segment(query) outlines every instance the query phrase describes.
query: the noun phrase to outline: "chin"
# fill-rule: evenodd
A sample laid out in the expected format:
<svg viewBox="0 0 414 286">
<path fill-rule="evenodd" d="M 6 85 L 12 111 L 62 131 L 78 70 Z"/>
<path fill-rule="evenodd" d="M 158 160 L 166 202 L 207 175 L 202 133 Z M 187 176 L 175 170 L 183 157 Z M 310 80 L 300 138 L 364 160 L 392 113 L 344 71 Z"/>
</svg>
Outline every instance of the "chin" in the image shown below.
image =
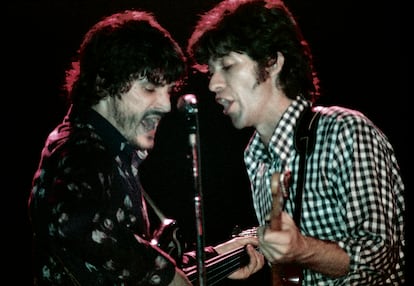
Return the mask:
<svg viewBox="0 0 414 286">
<path fill-rule="evenodd" d="M 241 129 L 247 126 L 245 126 L 245 125 L 238 121 L 234 120 L 232 120 L 232 122 L 233 126 L 237 129 Z"/>
<path fill-rule="evenodd" d="M 153 138 L 149 138 L 145 137 L 145 138 L 142 137 L 137 139 L 137 146 L 142 150 L 149 150 L 153 148 L 155 143 L 155 142 Z"/>
</svg>

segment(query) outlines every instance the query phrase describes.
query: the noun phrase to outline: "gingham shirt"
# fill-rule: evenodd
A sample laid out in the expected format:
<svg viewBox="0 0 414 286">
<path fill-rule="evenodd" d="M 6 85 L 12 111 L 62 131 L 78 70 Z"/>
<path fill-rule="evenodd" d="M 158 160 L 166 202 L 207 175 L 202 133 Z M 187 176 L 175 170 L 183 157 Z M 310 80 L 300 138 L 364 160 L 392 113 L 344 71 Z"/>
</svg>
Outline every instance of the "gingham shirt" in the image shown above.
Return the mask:
<svg viewBox="0 0 414 286">
<path fill-rule="evenodd" d="M 336 280 L 306 269 L 302 286 L 315 285 L 402 285 L 404 280 L 403 270 L 405 265 L 404 258 L 404 187 L 393 149 L 385 135 L 368 119 L 360 112 L 336 106 L 328 107 L 313 107 L 321 113 L 317 126 L 315 147 L 313 153 L 307 158 L 305 184 L 303 195 L 300 229 L 303 234 L 323 240 L 336 241 L 351 257 L 349 274 Z M 245 162 L 251 183 L 254 206 L 260 226 L 264 225 L 272 203 L 270 180 L 273 172 L 291 171 L 291 180 L 289 186 L 289 196 L 286 200 L 285 210 L 293 216 L 297 177 L 299 165 L 299 155 L 294 148 L 294 130 L 301 112 L 309 103 L 297 97 L 284 113 L 273 134 L 267 149 L 255 132 L 245 150 Z"/>
</svg>

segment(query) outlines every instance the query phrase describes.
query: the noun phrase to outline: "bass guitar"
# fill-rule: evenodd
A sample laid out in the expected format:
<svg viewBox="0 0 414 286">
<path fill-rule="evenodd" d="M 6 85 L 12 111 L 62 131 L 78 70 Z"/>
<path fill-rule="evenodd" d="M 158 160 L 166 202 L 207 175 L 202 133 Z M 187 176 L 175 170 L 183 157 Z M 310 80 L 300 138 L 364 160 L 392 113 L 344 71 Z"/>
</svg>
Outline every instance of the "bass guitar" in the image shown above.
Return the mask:
<svg viewBox="0 0 414 286">
<path fill-rule="evenodd" d="M 158 247 L 164 251 L 174 259 L 178 267 L 182 269 L 192 284 L 197 285 L 198 275 L 198 269 L 196 264 L 188 267 L 182 267 L 182 262 L 185 246 L 182 239 L 182 234 L 176 220 L 167 217 L 156 207 L 154 203 L 148 195 L 144 193 L 145 197 L 161 221 L 160 227 L 156 230 L 154 232 L 150 243 Z M 211 258 L 205 261 L 206 283 L 208 286 L 212 286 L 223 280 L 236 270 L 248 264 L 249 260 L 249 257 L 245 246 Z"/>
<path fill-rule="evenodd" d="M 235 271 L 249 263 L 249 257 L 245 245 L 232 251 L 205 260 L 206 282 L 208 286 L 213 286 L 226 278 Z M 161 227 L 156 231 L 151 243 L 158 246 L 163 249 L 176 260 L 179 267 L 182 256 L 184 247 L 181 243 L 181 239 L 179 229 L 175 220 L 169 219 L 164 216 L 160 213 L 158 213 L 162 223 Z M 272 177 L 272 181 L 271 185 L 273 201 L 269 224 L 270 228 L 274 230 L 281 230 L 281 218 L 280 218 L 284 203 L 284 198 L 289 180 L 289 174 L 274 173 Z M 302 270 L 299 266 L 292 264 L 272 264 L 272 286 L 301 286 L 303 277 Z M 197 286 L 198 272 L 197 265 L 181 268 L 191 282 Z M 232 236 L 257 236 L 257 227 L 253 227 Z"/>
<path fill-rule="evenodd" d="M 277 231 L 281 230 L 281 217 L 283 209 L 284 203 L 284 198 L 287 193 L 287 186 L 289 182 L 290 178 L 290 173 L 281 173 L 275 172 L 272 176 L 271 184 L 272 200 L 272 209 L 270 215 L 270 219 L 269 226 L 271 230 L 275 230 Z M 302 269 L 298 266 L 293 264 L 289 264 L 271 263 L 272 286 L 293 286 L 302 285 Z"/>
<path fill-rule="evenodd" d="M 269 228 L 273 230 L 281 230 L 281 216 L 284 206 L 284 199 L 287 195 L 287 191 L 290 179 L 290 172 L 282 173 L 275 172 L 272 176 L 271 181 L 272 203 L 272 208 L 269 217 Z M 302 285 L 303 274 L 301 268 L 295 264 L 277 264 L 273 263 L 271 266 L 271 278 L 272 286 L 298 286 Z M 254 227 L 249 229 L 241 231 L 237 236 L 257 236 L 258 227 Z"/>
<path fill-rule="evenodd" d="M 206 279 L 206 285 L 211 286 L 215 285 L 226 278 L 232 273 L 242 267 L 248 264 L 249 258 L 245 245 L 232 251 L 216 256 L 205 261 Z M 193 285 L 197 285 L 198 275 L 198 270 L 196 265 L 185 268 L 182 269 Z"/>
</svg>

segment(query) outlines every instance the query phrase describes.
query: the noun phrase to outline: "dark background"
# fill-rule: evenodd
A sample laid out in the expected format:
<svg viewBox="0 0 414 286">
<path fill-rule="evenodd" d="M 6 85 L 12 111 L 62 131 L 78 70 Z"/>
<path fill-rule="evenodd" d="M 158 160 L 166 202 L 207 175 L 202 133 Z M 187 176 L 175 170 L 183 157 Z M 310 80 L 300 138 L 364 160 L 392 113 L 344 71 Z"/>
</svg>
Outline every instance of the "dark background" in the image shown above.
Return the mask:
<svg viewBox="0 0 414 286">
<path fill-rule="evenodd" d="M 4 199 L 2 236 L 6 239 L 5 261 L 10 279 L 30 286 L 30 231 L 27 215 L 27 202 L 33 174 L 36 168 L 45 137 L 62 118 L 66 111 L 64 102 L 59 95 L 65 71 L 76 51 L 85 32 L 102 17 L 117 11 L 132 8 L 141 8 L 153 12 L 161 24 L 167 28 L 183 47 L 198 16 L 219 1 L 209 0 L 158 0 L 112 1 L 104 0 L 82 1 L 75 0 L 39 1 L 17 0 L 6 5 L 2 32 L 4 89 L 3 94 L 3 153 Z M 409 165 L 408 137 L 412 130 L 408 125 L 407 51 L 403 48 L 402 35 L 403 27 L 400 1 L 370 0 L 364 1 L 290 0 L 286 2 L 296 16 L 306 38 L 311 46 L 324 95 L 318 103 L 341 105 L 360 110 L 373 120 L 387 135 L 394 147 L 408 191 L 410 163 Z M 235 225 L 246 228 L 256 224 L 247 179 L 243 164 L 242 153 L 252 130 L 236 130 L 214 102 L 203 77 L 196 75 L 191 77 L 186 91 L 197 95 L 199 103 L 200 158 L 206 244 L 215 244 L 228 239 Z M 191 180 L 191 162 L 188 157 L 188 137 L 179 113 L 173 112 L 161 123 L 155 148 L 142 168 L 143 184 L 164 214 L 176 220 L 188 244 L 195 243 L 194 190 Z M 258 285 L 261 273 L 251 279 L 235 285 Z"/>
</svg>

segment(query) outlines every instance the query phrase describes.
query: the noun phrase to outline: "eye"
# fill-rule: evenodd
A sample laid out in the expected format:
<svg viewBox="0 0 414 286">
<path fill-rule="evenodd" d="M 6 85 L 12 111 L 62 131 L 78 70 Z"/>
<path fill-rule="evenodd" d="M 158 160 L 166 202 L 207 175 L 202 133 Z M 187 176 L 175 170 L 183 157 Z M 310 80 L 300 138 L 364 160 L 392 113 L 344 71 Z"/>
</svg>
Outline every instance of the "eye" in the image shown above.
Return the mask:
<svg viewBox="0 0 414 286">
<path fill-rule="evenodd" d="M 221 62 L 221 66 L 224 71 L 227 71 L 231 69 L 234 64 L 234 60 L 231 57 L 227 56 L 225 58 L 224 56 Z"/>
<path fill-rule="evenodd" d="M 230 70 L 233 65 L 231 64 L 224 64 L 222 67 L 222 69 L 226 71 Z"/>
<path fill-rule="evenodd" d="M 151 84 L 145 84 L 143 87 L 143 89 L 147 92 L 154 92 L 156 89 L 155 85 Z"/>
</svg>

